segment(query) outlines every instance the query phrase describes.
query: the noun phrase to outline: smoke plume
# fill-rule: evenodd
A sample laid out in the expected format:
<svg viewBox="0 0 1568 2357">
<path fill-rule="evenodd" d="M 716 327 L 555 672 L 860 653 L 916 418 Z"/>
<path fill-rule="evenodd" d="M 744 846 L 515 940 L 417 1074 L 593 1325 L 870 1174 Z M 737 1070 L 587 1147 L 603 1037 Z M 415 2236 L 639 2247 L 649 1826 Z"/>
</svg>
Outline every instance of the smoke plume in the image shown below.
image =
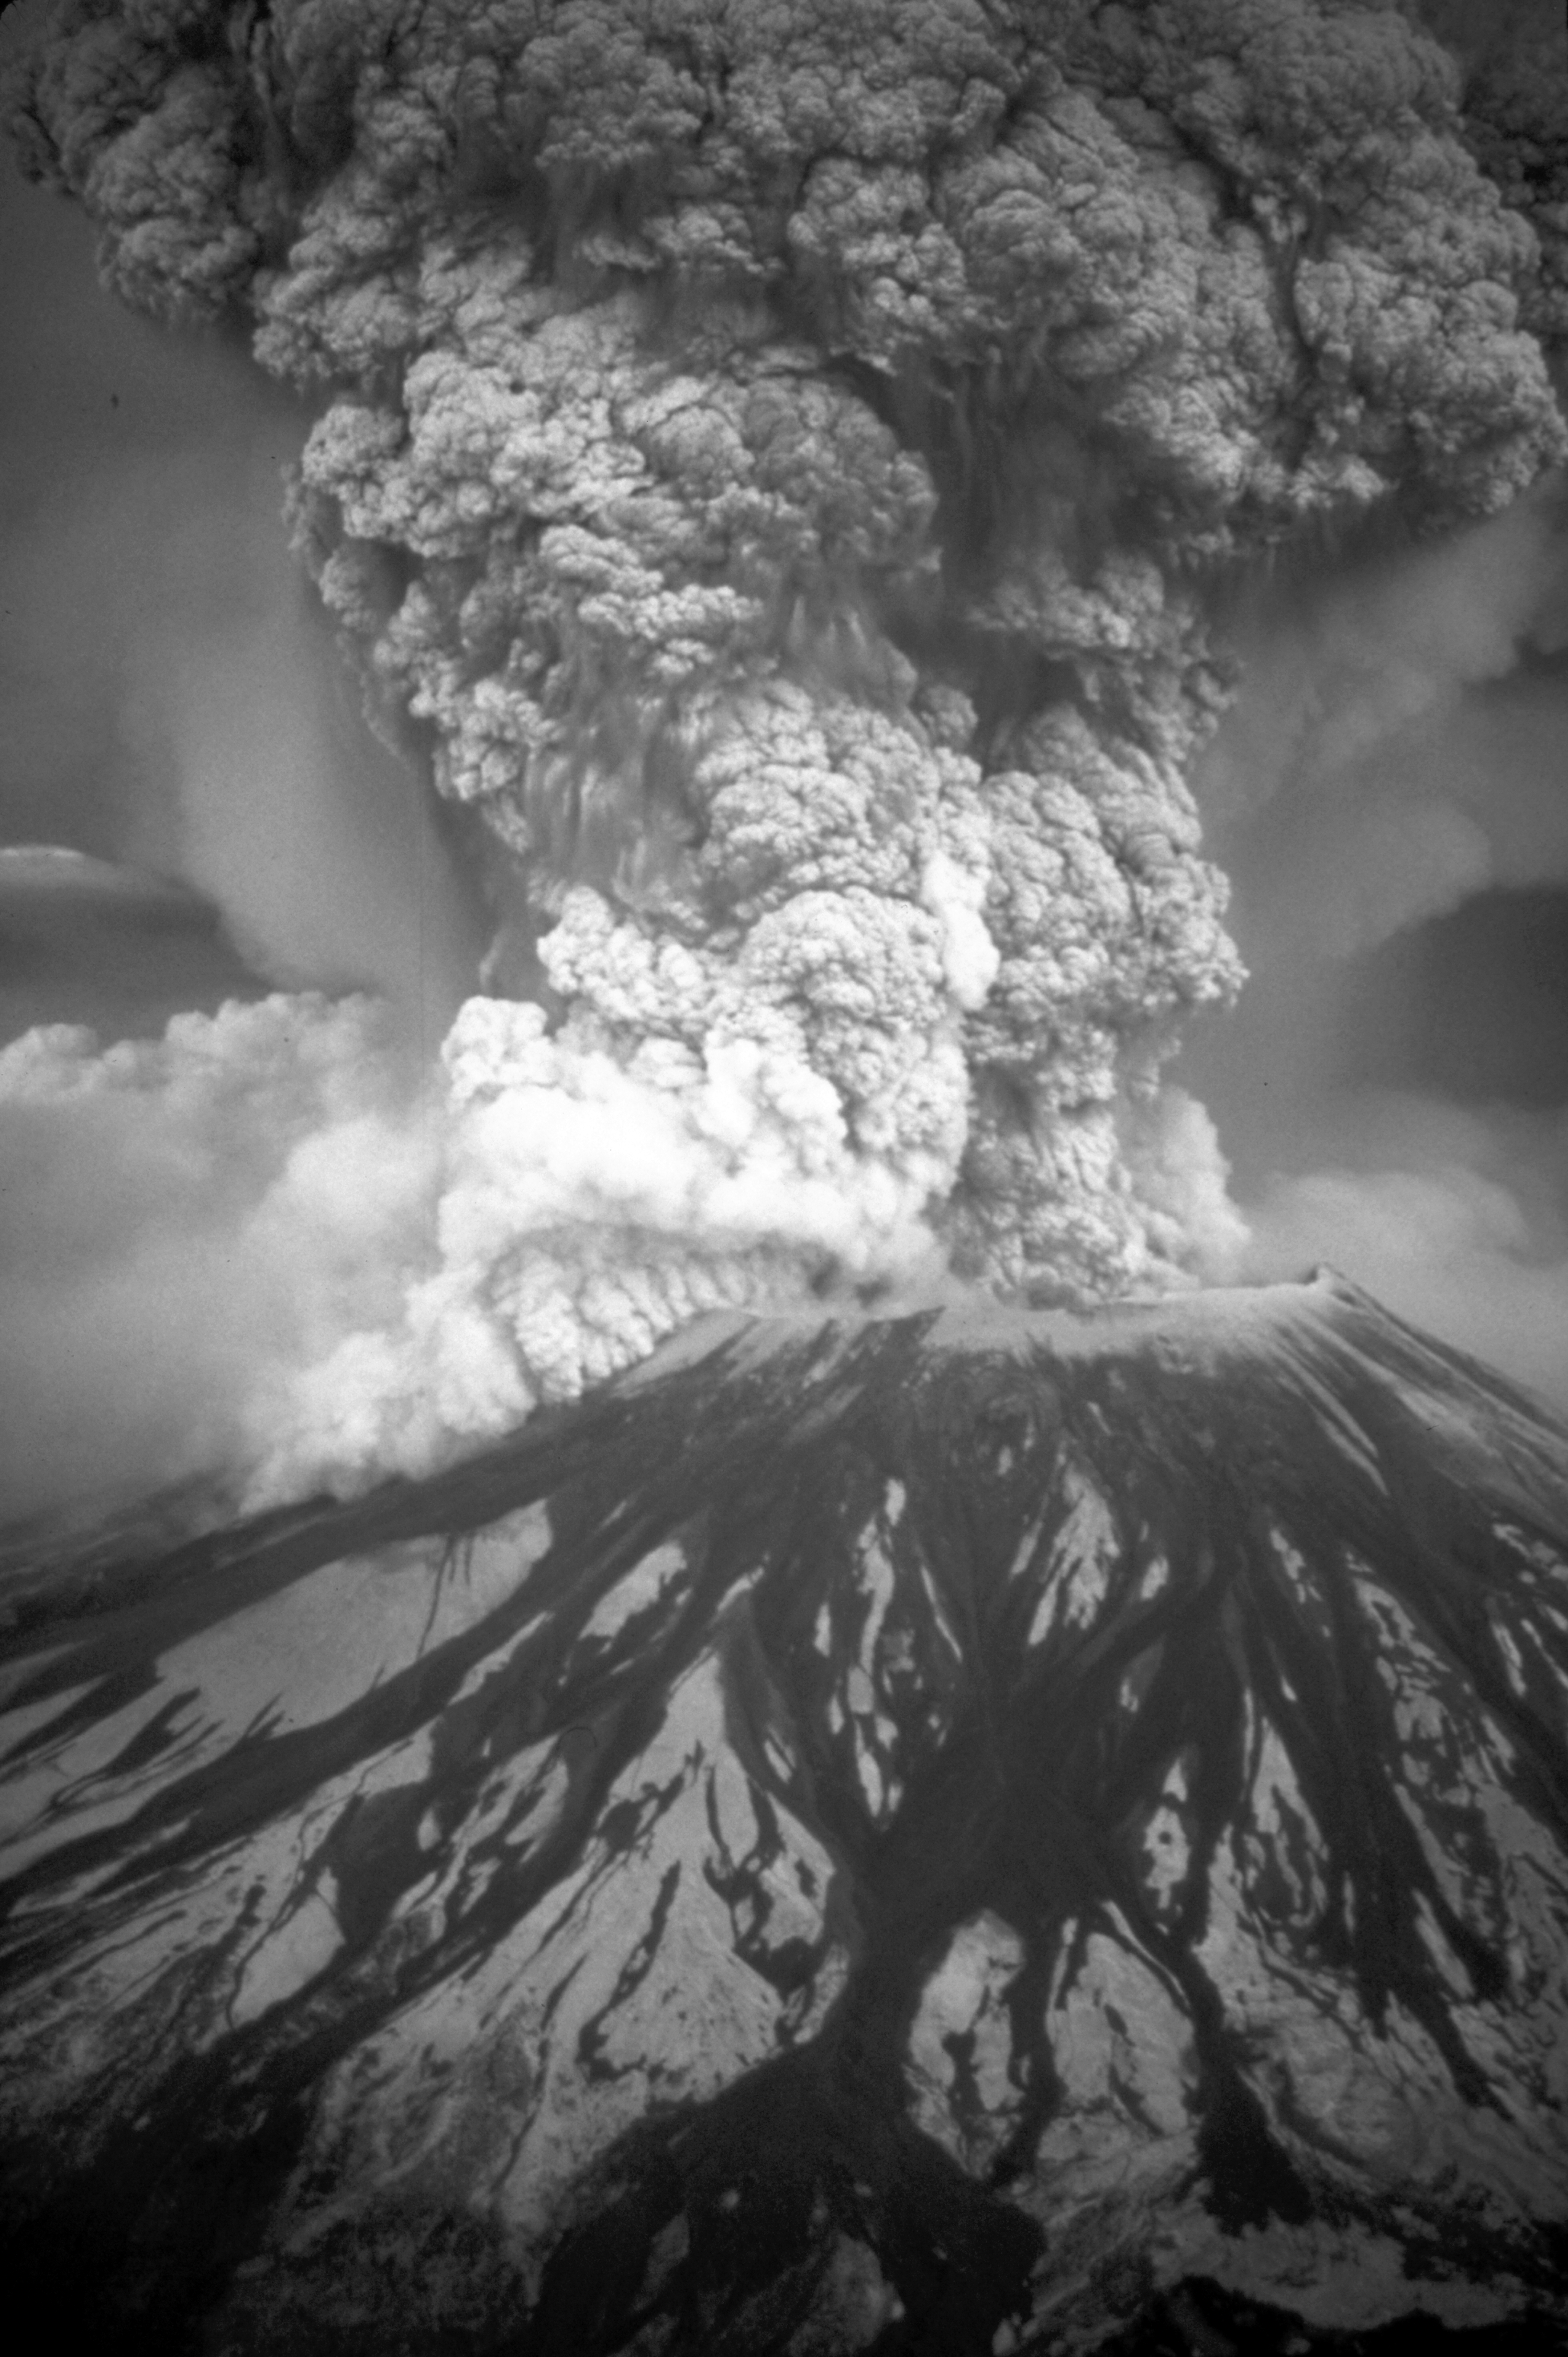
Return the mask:
<svg viewBox="0 0 1568 2357">
<path fill-rule="evenodd" d="M 1227 587 L 1283 550 L 1346 545 L 1375 518 L 1402 532 L 1475 524 L 1510 507 L 1566 447 L 1541 340 L 1553 328 L 1530 189 L 1500 189 L 1508 113 L 1407 12 L 1322 0 L 1156 0 L 1140 10 L 903 0 L 501 0 L 501 4 L 64 0 L 16 81 L 13 115 L 29 169 L 77 195 L 99 225 L 110 285 L 162 318 L 243 320 L 261 364 L 315 404 L 289 497 L 296 543 L 386 737 L 423 756 L 482 877 L 494 919 L 485 995 L 463 1006 L 390 1165 L 396 1180 L 324 1294 L 310 1280 L 240 1418 L 261 1494 L 409 1468 L 633 1360 L 700 1308 L 956 1276 L 1036 1299 L 1104 1299 L 1222 1274 L 1242 1248 L 1212 1124 L 1164 1074 L 1187 1018 L 1234 996 L 1241 973 L 1186 779 L 1226 706 L 1233 670 L 1214 632 Z M 278 715 L 202 650 L 199 674 L 239 726 L 190 764 L 227 796 Z M 38 1039 L 21 1067 L 53 1119 L 125 1088 L 78 1042 Z M 328 1177 L 381 1101 L 299 1140 L 245 1217 L 274 1238 L 317 1147 Z M 1411 887 L 1423 908 L 1466 888 L 1483 854 L 1455 802 Z M 131 1092 L 180 1093 L 231 1043 L 225 1019 L 150 1052 Z M 328 1066 L 346 1046 L 342 1012 L 310 1006 L 293 1018 Z M 1420 699 L 1423 640 L 1389 694 Z M 1436 596 L 1427 636 L 1439 666 L 1453 630 Z M 1407 856 L 1367 833 L 1385 870 Z"/>
</svg>

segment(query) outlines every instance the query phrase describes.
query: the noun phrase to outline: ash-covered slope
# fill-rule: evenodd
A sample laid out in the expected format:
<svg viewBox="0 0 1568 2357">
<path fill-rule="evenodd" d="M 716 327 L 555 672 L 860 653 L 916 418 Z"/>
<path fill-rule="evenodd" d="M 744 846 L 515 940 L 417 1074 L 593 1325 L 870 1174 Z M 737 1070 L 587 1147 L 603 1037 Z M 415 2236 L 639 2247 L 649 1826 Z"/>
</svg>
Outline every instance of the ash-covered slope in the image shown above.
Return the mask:
<svg viewBox="0 0 1568 2357">
<path fill-rule="evenodd" d="M 13 1587 L 6 1639 L 4 2071 L 10 2281 L 39 2273 L 63 2322 L 90 2322 L 104 2350 L 789 2352 L 1183 2345 L 1241 2311 L 1249 2347 L 1300 2347 L 1415 2313 L 1455 2324 L 1568 2310 L 1568 1440 L 1524 1402 L 1326 1275 L 1310 1285 L 1112 1312 L 721 1321 L 464 1468 L 349 1505 L 275 1517 L 163 1557 Z"/>
</svg>

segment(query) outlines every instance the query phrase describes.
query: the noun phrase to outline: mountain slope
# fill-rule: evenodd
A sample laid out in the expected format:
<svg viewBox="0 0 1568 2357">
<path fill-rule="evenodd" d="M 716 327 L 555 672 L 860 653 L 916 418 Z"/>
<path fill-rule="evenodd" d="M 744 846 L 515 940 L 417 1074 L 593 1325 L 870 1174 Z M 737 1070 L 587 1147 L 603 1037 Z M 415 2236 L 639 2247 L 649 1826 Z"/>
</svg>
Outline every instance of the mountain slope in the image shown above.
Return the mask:
<svg viewBox="0 0 1568 2357">
<path fill-rule="evenodd" d="M 231 2351 L 825 2352 L 1089 2347 L 1159 2325 L 1183 2348 L 1192 2278 L 1315 2335 L 1364 2334 L 1410 2314 L 1460 2326 L 1568 2312 L 1568 1440 L 1530 1404 L 1325 1273 L 1309 1285 L 1103 1312 L 706 1320 L 639 1371 L 441 1478 L 277 1517 L 140 1563 L 47 1567 L 13 1593 L 5 1651 L 4 2061 L 9 2259 L 113 2347 Z"/>
</svg>

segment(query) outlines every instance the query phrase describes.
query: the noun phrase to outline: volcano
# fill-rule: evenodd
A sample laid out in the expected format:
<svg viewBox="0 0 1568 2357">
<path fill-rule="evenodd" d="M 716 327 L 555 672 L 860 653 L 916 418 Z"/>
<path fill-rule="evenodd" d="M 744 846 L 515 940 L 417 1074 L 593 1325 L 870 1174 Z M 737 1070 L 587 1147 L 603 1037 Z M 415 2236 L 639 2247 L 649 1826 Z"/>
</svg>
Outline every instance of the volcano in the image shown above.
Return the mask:
<svg viewBox="0 0 1568 2357">
<path fill-rule="evenodd" d="M 169 1549 L 122 1534 L 11 1566 L 5 1598 L 6 2279 L 102 2350 L 751 2357 L 751 2352 L 1511 2347 L 1568 2315 L 1568 1437 L 1534 1404 L 1324 1271 L 1309 1283 L 1079 1314 L 998 1309 L 703 1319 L 641 1367 L 437 1477 L 265 1516 Z"/>
</svg>

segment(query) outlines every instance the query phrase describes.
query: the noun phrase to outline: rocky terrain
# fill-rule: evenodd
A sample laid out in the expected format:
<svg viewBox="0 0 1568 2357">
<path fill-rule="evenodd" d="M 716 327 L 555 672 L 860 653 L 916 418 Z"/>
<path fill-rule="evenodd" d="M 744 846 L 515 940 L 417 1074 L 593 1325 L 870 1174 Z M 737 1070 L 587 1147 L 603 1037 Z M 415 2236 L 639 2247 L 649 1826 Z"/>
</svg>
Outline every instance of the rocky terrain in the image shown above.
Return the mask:
<svg viewBox="0 0 1568 2357">
<path fill-rule="evenodd" d="M 7 2278 L 100 2350 L 753 2357 L 755 2352 L 1520 2349 L 1568 2324 L 1568 1437 L 1531 1404 L 1324 1272 L 1308 1284 L 1082 1314 L 950 1308 L 886 1317 L 714 1318 L 636 1370 L 441 1475 L 265 1517 L 178 1547 L 13 1548 L 4 1583 L 4 2081 Z"/>
</svg>

